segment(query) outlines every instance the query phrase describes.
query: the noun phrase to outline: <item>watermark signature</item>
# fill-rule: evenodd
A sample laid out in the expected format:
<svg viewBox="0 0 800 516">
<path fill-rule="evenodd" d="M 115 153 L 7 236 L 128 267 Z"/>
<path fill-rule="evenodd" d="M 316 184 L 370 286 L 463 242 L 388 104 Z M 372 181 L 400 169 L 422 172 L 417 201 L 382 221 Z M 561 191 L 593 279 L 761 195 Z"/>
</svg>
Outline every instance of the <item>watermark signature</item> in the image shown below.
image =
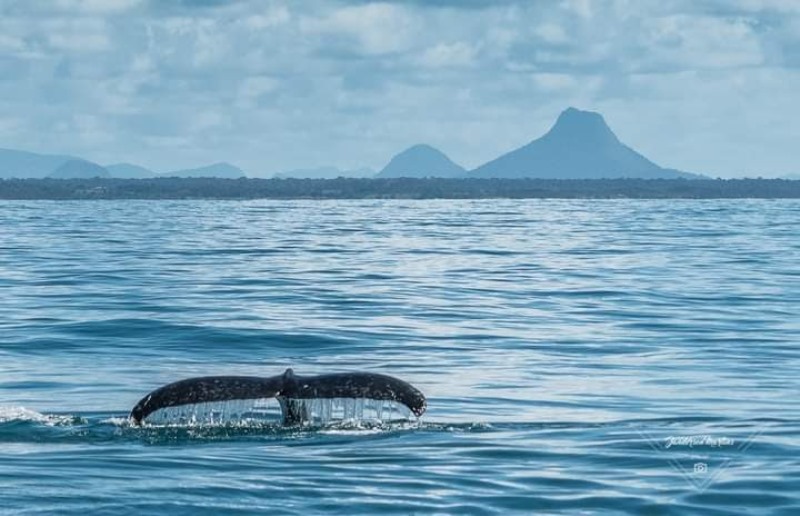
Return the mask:
<svg viewBox="0 0 800 516">
<path fill-rule="evenodd" d="M 710 447 L 715 448 L 725 446 L 733 446 L 735 443 L 734 439 L 723 436 L 721 437 L 716 437 L 706 434 L 704 435 L 678 436 L 668 436 L 665 440 L 664 448 L 669 449 L 674 446 L 681 447 L 687 447 L 691 448 L 698 447 Z"/>
<path fill-rule="evenodd" d="M 663 437 L 658 437 L 655 432 L 644 429 L 639 429 L 640 435 L 644 438 L 648 445 L 660 455 L 696 489 L 702 491 L 721 477 L 726 470 L 744 455 L 748 448 L 752 446 L 761 432 L 757 431 L 747 436 L 736 438 L 725 435 L 715 435 L 710 433 L 679 435 L 670 435 Z"/>
</svg>

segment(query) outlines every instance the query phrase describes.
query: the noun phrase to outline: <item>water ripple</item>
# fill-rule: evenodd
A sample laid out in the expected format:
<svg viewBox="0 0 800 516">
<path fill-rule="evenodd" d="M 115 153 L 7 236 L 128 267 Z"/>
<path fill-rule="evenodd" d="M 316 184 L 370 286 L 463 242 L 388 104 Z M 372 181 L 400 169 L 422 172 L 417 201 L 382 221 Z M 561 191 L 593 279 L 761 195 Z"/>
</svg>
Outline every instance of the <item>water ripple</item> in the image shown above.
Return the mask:
<svg viewBox="0 0 800 516">
<path fill-rule="evenodd" d="M 2 202 L 0 212 L 0 512 L 220 514 L 407 513 L 473 514 L 606 512 L 726 514 L 740 512 L 793 514 L 800 510 L 800 401 L 800 243 L 800 204 L 796 201 L 549 201 L 536 200 L 366 201 Z M 132 428 L 124 417 L 141 396 L 158 386 L 184 377 L 211 374 L 276 375 L 291 365 L 300 375 L 361 369 L 397 375 L 417 385 L 429 398 L 429 410 L 419 426 L 301 428 L 255 427 L 199 428 Z"/>
</svg>

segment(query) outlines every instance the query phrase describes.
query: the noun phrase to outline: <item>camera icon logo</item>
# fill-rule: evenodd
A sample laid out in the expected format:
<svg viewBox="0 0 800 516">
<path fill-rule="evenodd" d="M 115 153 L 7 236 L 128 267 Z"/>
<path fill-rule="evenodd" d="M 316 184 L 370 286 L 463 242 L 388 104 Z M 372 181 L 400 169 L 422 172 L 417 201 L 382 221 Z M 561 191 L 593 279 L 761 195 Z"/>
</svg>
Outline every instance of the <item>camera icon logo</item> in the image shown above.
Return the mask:
<svg viewBox="0 0 800 516">
<path fill-rule="evenodd" d="M 694 474 L 698 474 L 701 475 L 707 474 L 708 470 L 708 466 L 705 462 L 699 462 L 694 464 Z"/>
</svg>

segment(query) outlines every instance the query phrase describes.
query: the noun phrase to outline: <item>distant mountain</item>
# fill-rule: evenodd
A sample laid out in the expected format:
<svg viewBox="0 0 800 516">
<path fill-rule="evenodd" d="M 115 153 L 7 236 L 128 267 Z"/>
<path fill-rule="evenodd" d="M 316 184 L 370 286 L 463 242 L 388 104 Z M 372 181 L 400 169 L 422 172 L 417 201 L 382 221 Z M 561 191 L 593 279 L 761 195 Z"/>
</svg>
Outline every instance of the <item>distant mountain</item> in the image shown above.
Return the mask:
<svg viewBox="0 0 800 516">
<path fill-rule="evenodd" d="M 95 163 L 80 159 L 72 159 L 62 164 L 46 177 L 57 179 L 92 178 L 106 178 L 111 176 L 107 169 Z"/>
<path fill-rule="evenodd" d="M 375 176 L 379 178 L 404 177 L 462 177 L 465 173 L 465 169 L 452 161 L 442 152 L 428 145 L 420 144 L 411 147 L 393 157 L 389 163 Z"/>
<path fill-rule="evenodd" d="M 791 180 L 800 180 L 800 174 L 788 174 L 780 177 L 782 178 L 780 179 Z"/>
<path fill-rule="evenodd" d="M 520 148 L 494 159 L 470 172 L 471 177 L 489 177 L 518 178 L 522 177 L 568 179 L 631 178 L 699 178 L 703 176 L 660 167 L 619 141 L 600 114 L 573 108 L 568 108 L 560 114 L 554 126 L 543 136 Z"/>
<path fill-rule="evenodd" d="M 4 149 L 0 149 L 0 178 L 41 178 L 45 177 L 66 162 L 76 158 L 69 156 L 40 154 L 16 150 Z"/>
<path fill-rule="evenodd" d="M 132 179 L 139 178 L 149 178 L 157 176 L 154 172 L 138 165 L 127 163 L 117 163 L 119 164 L 106 165 L 105 167 L 113 178 L 119 178 Z"/>
<path fill-rule="evenodd" d="M 367 178 L 375 176 L 375 170 L 366 167 L 352 170 L 342 170 L 336 167 L 328 166 L 330 167 L 322 167 L 306 169 L 296 169 L 275 174 L 273 178 L 281 178 L 279 179 L 292 178 L 321 179 L 332 179 L 340 177 L 357 178 Z"/>
<path fill-rule="evenodd" d="M 203 167 L 176 171 L 160 174 L 161 177 L 199 177 L 234 178 L 246 177 L 245 173 L 239 168 L 231 164 L 222 162 Z"/>
</svg>

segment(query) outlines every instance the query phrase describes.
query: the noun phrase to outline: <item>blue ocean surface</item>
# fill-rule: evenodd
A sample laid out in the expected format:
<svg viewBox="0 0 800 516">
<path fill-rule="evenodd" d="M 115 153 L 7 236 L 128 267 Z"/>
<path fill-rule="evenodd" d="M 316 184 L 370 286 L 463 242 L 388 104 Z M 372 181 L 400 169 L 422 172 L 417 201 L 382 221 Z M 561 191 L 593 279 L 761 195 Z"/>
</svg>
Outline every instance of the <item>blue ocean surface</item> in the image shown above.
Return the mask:
<svg viewBox="0 0 800 516">
<path fill-rule="evenodd" d="M 536 200 L 368 201 L 168 201 L 0 202 L 0 514 L 494 514 L 525 513 L 732 514 L 800 514 L 800 201 L 726 201 Z M 428 395 L 428 411 L 421 419 L 372 426 L 353 419 L 328 425 L 297 427 L 232 425 L 132 426 L 126 416 L 145 393 L 177 379 L 205 375 L 277 375 L 289 366 L 302 375 L 355 370 L 390 374 L 414 384 Z"/>
</svg>

